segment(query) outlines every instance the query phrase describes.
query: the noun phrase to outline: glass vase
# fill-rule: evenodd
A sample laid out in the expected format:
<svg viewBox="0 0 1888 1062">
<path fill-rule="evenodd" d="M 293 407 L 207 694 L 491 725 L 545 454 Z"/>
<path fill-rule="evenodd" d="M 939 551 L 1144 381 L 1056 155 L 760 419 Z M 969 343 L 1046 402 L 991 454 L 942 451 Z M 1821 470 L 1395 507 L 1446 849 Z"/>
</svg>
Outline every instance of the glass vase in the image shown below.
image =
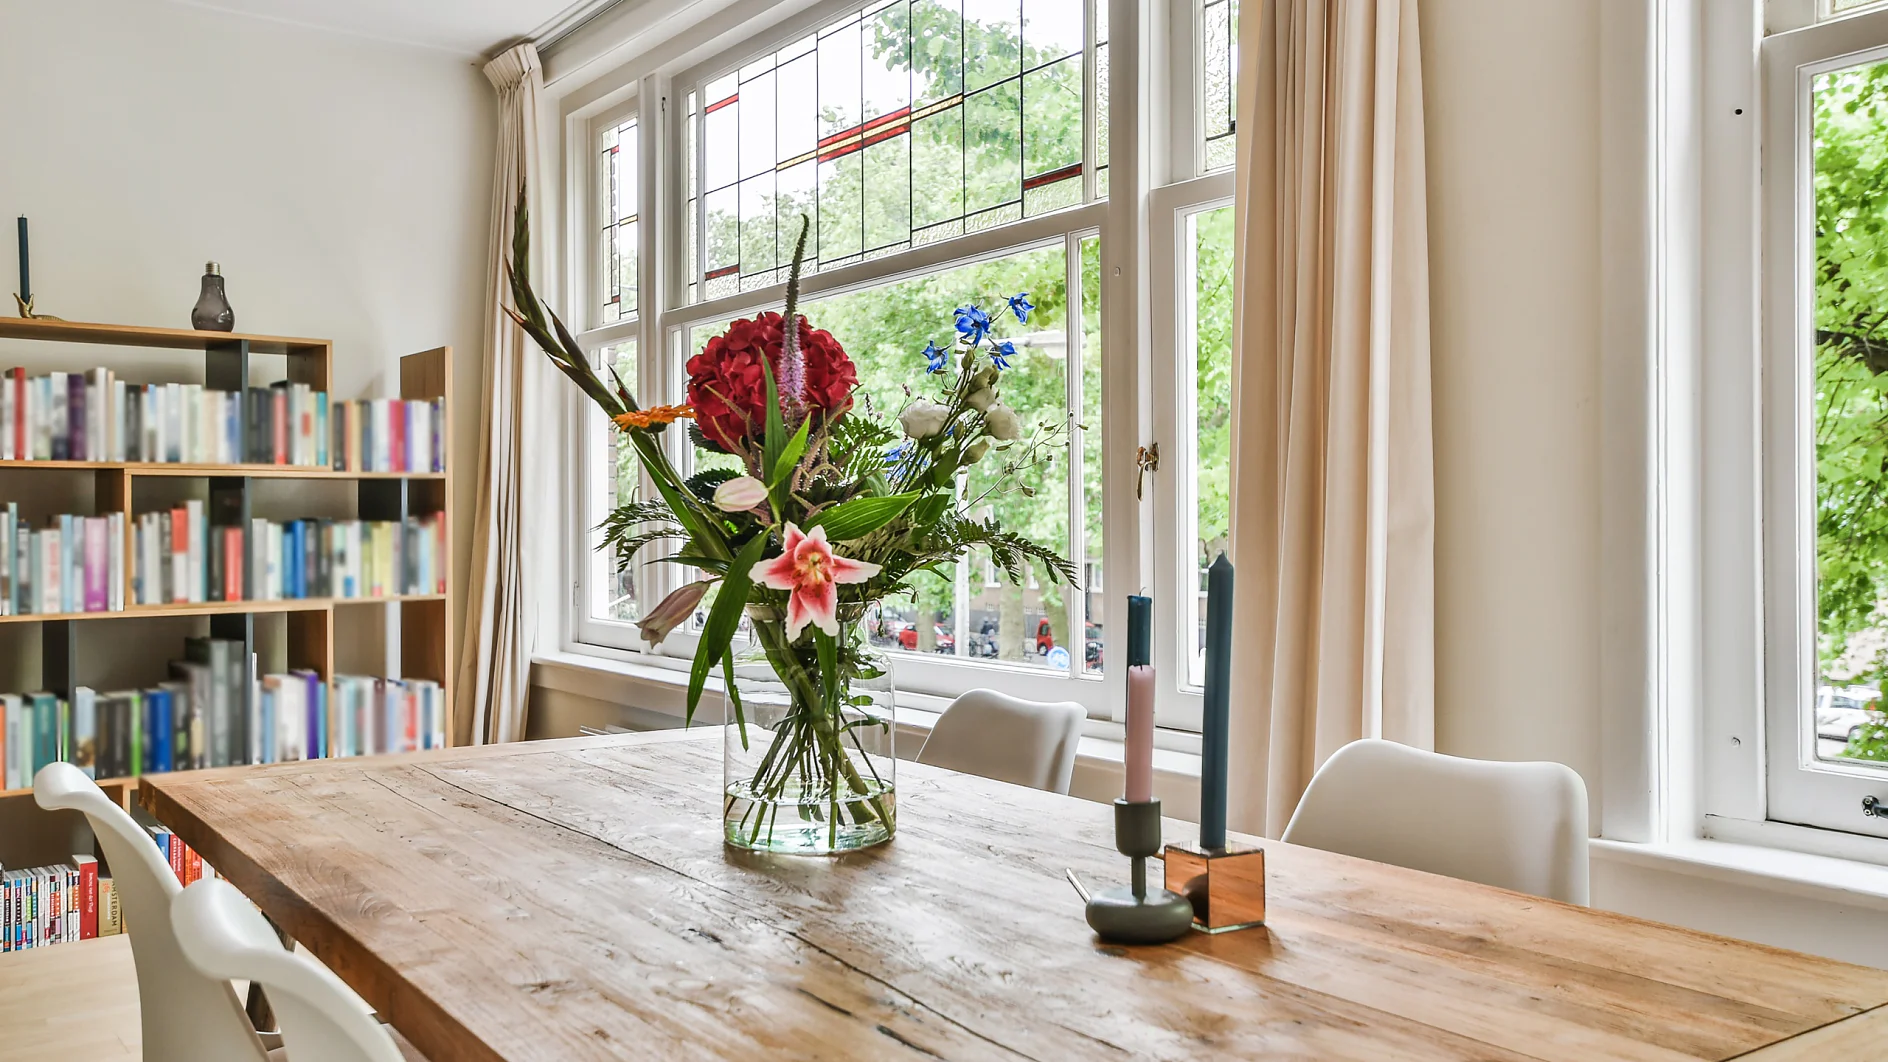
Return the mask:
<svg viewBox="0 0 1888 1062">
<path fill-rule="evenodd" d="M 752 606 L 748 613 L 755 637 L 734 662 L 734 682 L 724 700 L 724 838 L 729 845 L 750 850 L 791 854 L 828 855 L 865 848 L 889 840 L 895 832 L 895 692 L 888 663 L 869 646 L 857 617 L 844 618 L 828 659 L 824 660 L 813 634 L 789 644 L 783 618 L 775 610 Z"/>
</svg>

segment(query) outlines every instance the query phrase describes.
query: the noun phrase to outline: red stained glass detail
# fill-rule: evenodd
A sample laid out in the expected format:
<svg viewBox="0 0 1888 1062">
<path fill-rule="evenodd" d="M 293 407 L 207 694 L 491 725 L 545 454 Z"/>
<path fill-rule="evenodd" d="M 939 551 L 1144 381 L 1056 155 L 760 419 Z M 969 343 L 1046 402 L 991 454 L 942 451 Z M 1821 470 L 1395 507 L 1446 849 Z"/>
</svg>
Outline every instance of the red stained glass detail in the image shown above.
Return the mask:
<svg viewBox="0 0 1888 1062">
<path fill-rule="evenodd" d="M 708 272 L 704 275 L 704 279 L 711 280 L 735 274 L 739 269 L 739 264 L 719 268 Z"/>
<path fill-rule="evenodd" d="M 739 97 L 738 92 L 707 106 L 704 113 L 711 113 L 738 101 Z"/>
<path fill-rule="evenodd" d="M 1082 173 L 1082 163 L 1078 162 L 1055 170 L 1045 172 L 1025 179 L 1022 185 L 1024 190 L 1029 190 L 1058 182 L 1078 176 Z"/>
</svg>

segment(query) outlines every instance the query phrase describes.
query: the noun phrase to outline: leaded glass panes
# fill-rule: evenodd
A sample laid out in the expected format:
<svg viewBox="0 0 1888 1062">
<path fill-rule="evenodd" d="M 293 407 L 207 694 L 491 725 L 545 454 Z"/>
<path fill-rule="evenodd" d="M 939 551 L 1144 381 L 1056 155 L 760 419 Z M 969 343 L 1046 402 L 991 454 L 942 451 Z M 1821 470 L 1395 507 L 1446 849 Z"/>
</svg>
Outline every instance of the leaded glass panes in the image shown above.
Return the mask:
<svg viewBox="0 0 1888 1062">
<path fill-rule="evenodd" d="M 1090 131 L 1086 70 L 1087 0 L 874 0 L 864 8 L 702 87 L 700 212 L 703 240 L 696 261 L 702 297 L 712 298 L 783 281 L 803 214 L 809 220 L 808 260 L 815 272 L 1079 204 L 1091 150 L 1105 150 L 1105 138 Z"/>
<path fill-rule="evenodd" d="M 638 215 L 637 193 L 638 165 L 637 123 L 632 119 L 611 124 L 598 137 L 598 267 L 597 272 L 599 301 L 598 324 L 610 324 L 633 317 L 637 311 Z"/>
<path fill-rule="evenodd" d="M 1202 12 L 1202 52 L 1200 64 L 1205 168 L 1210 171 L 1234 165 L 1235 145 L 1236 101 L 1233 85 L 1237 75 L 1237 53 L 1239 0 L 1205 0 Z"/>
</svg>

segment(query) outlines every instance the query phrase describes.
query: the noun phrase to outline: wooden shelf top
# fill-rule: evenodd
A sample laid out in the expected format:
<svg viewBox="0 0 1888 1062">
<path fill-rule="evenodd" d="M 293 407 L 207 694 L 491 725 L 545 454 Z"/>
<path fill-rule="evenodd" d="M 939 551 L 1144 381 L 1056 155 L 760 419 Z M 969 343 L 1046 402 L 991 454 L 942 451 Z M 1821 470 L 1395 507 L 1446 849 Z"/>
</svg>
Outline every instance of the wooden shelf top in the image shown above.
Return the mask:
<svg viewBox="0 0 1888 1062">
<path fill-rule="evenodd" d="M 217 464 L 150 462 L 119 462 L 32 460 L 0 460 L 0 470 L 30 470 L 125 471 L 137 477 L 239 477 L 289 479 L 322 479 L 342 481 L 365 480 L 442 480 L 444 472 L 382 472 L 338 471 L 321 466 L 258 464 Z"/>
<path fill-rule="evenodd" d="M 229 614 L 319 611 L 335 607 L 444 600 L 444 594 L 423 594 L 351 598 L 314 598 L 244 601 L 223 601 L 153 605 L 133 605 L 121 610 L 66 613 L 27 614 L 0 616 L 0 624 L 13 623 L 189 616 Z"/>
<path fill-rule="evenodd" d="M 0 338 L 114 345 L 163 349 L 206 350 L 240 341 L 248 341 L 251 353 L 299 356 L 325 355 L 331 346 L 330 340 L 125 325 L 0 317 Z"/>
</svg>

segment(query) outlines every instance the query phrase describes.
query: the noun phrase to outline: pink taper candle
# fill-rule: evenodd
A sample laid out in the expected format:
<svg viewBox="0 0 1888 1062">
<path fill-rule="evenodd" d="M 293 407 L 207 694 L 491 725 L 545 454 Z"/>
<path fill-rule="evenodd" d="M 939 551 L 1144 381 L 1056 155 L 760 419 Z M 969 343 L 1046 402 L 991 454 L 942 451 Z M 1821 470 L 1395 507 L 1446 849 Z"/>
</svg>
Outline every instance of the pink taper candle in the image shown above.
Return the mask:
<svg viewBox="0 0 1888 1062">
<path fill-rule="evenodd" d="M 1150 665 L 1129 667 L 1124 761 L 1126 782 L 1124 797 L 1129 802 L 1146 802 L 1152 800 L 1152 772 L 1155 690 L 1155 671 Z"/>
</svg>

